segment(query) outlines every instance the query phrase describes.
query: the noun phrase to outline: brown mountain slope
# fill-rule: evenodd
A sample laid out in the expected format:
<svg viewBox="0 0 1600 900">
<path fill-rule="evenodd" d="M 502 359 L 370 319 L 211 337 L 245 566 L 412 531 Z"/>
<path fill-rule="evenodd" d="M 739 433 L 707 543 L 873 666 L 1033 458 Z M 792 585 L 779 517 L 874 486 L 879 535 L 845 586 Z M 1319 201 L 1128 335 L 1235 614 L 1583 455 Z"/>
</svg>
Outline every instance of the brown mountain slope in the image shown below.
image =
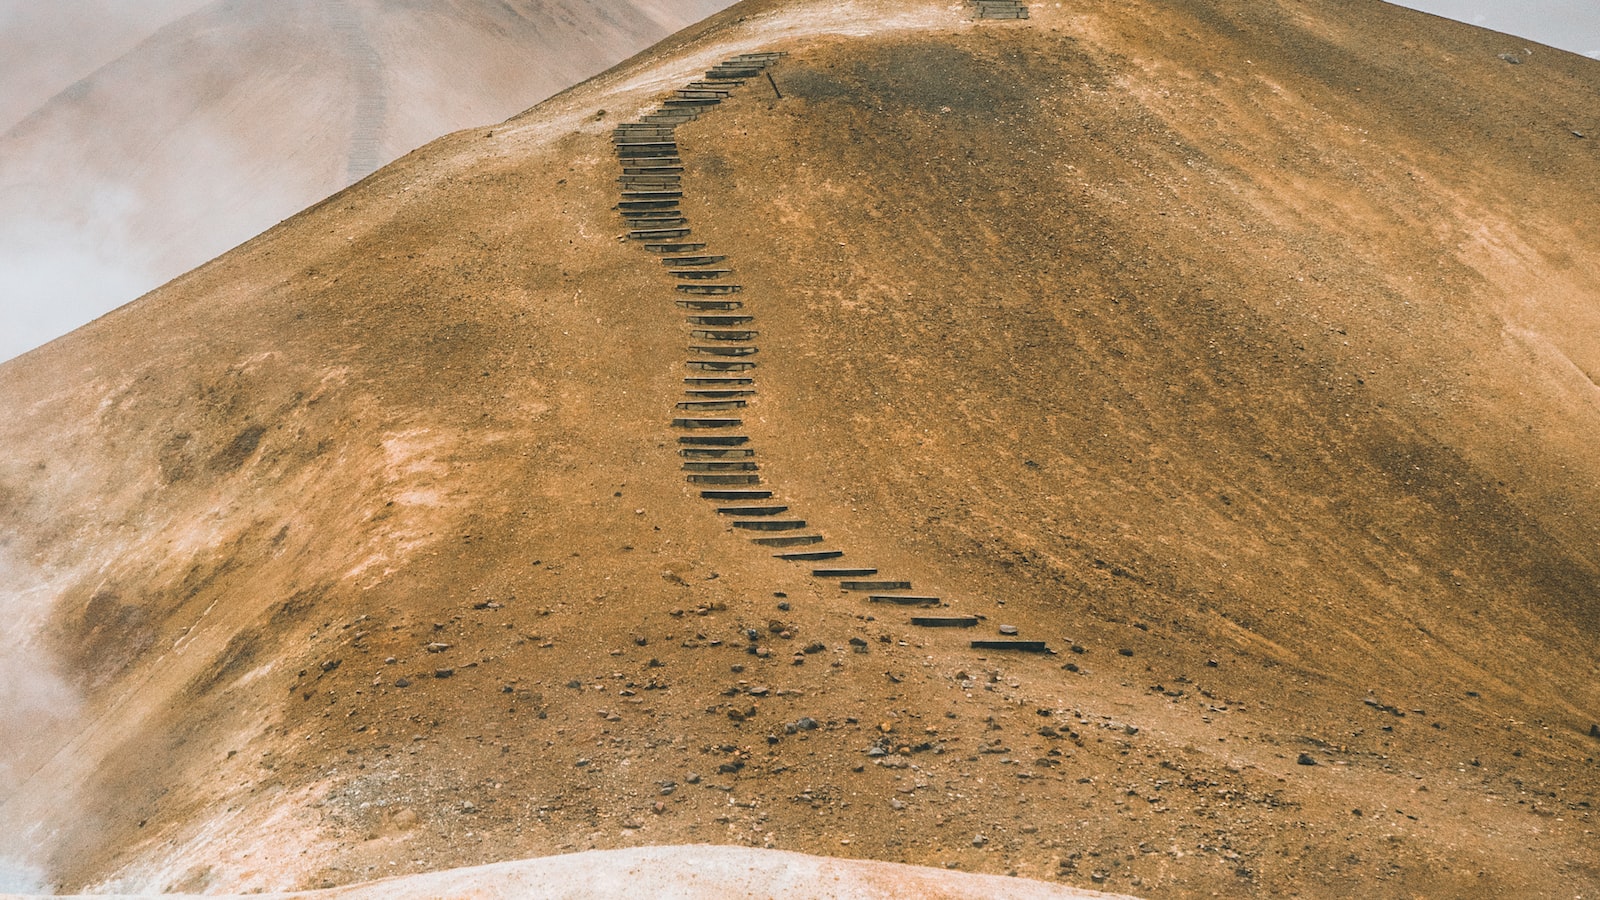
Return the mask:
<svg viewBox="0 0 1600 900">
<path fill-rule="evenodd" d="M 456 129 L 502 120 L 730 4 L 728 0 L 562 0 L 379 2 L 368 0 L 218 1 L 176 20 L 127 53 L 70 86 L 0 136 L 0 281 L 6 284 L 8 333 L 0 338 L 0 357 L 8 358 L 60 333 L 60 318 L 32 322 L 38 307 L 73 309 L 82 323 L 198 265 L 417 146 Z"/>
<path fill-rule="evenodd" d="M 1551 51 L 1512 67 L 1496 36 L 1373 3 L 1195 2 L 1035 7 L 1026 23 L 977 23 L 939 3 L 750 3 L 503 126 L 450 136 L 120 312 L 0 369 L 5 533 L 17 594 L 47 609 L 59 681 L 82 694 L 82 712 L 2 808 L 14 832 L 37 840 L 62 884 L 223 890 L 307 886 L 592 847 L 713 841 L 1029 875 L 1143 894 L 1560 896 L 1594 890 L 1600 519 L 1595 289 L 1596 181 L 1595 63 Z M 704 117 L 677 129 L 691 238 L 727 260 L 758 342 L 757 394 L 741 412 L 767 487 L 846 556 L 982 619 L 976 631 L 932 630 L 752 543 L 683 481 L 674 418 L 691 337 L 673 280 L 617 215 L 619 164 L 606 135 L 721 59 L 766 48 L 790 54 Z M 1003 624 L 1050 644 L 1055 657 L 970 649 Z"/>
</svg>

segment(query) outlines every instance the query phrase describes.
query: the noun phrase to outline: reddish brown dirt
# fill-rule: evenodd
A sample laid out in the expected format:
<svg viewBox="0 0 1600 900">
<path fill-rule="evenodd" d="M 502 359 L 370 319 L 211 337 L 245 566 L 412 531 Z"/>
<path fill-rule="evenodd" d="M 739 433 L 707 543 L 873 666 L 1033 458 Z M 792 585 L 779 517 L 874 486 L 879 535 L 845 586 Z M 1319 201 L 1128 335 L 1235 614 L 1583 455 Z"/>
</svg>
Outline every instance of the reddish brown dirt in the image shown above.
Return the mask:
<svg viewBox="0 0 1600 900">
<path fill-rule="evenodd" d="M 503 126 L 444 139 L 131 307 L 0 369 L 3 519 L 11 557 L 61 587 L 51 633 L 88 705 L 82 737 L 7 808 L 16 817 L 63 784 L 83 782 L 53 863 L 64 882 L 235 889 L 323 884 L 577 849 L 708 841 L 1020 874 L 1151 896 L 1567 896 L 1600 888 L 1594 854 L 1600 489 L 1596 268 L 1598 145 L 1600 64 L 1550 51 L 1512 67 L 1495 36 L 1374 3 L 1182 2 L 1037 7 L 1027 24 L 972 26 L 944 4 L 752 4 Z M 682 483 L 668 426 L 687 335 L 660 265 L 621 237 L 607 130 L 719 58 L 765 45 L 791 51 L 773 73 L 785 99 L 753 87 L 680 133 L 695 235 L 731 257 L 762 329 L 759 402 L 745 415 L 775 487 L 851 554 L 1059 650 L 1052 658 L 979 654 L 770 558 L 729 529 Z M 830 19 L 864 24 L 890 11 L 919 25 L 865 36 L 826 36 Z M 745 652 L 752 627 L 770 658 Z"/>
</svg>

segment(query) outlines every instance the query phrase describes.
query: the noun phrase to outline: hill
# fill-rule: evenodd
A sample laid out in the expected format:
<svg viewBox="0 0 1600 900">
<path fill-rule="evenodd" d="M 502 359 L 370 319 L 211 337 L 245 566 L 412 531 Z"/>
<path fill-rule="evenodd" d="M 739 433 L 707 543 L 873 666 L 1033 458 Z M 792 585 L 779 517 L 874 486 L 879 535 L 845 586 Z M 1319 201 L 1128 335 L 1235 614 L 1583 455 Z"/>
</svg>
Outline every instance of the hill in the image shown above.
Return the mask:
<svg viewBox="0 0 1600 900">
<path fill-rule="evenodd" d="M 1562 896 L 1594 891 L 1600 477 L 1595 230 L 1596 130 L 1596 63 L 1550 50 L 1512 66 L 1499 36 L 1386 6 L 1326 0 L 1037 5 L 1025 21 L 983 22 L 944 2 L 746 2 L 511 121 L 446 137 L 145 298 L 0 369 L 0 521 L 15 595 L 44 622 L 24 660 L 49 712 L 20 734 L 57 733 L 0 810 L 65 888 L 235 890 L 312 887 L 577 850 L 710 842 L 1030 876 L 1142 895 Z M 736 505 L 788 507 L 722 515 L 701 491 L 771 490 Z M 664 101 L 719 101 L 675 128 Z M 685 87 L 726 61 L 731 93 Z M 868 594 L 937 597 L 935 610 L 868 600 Z M 976 618 L 973 628 L 921 628 L 912 617 Z M 780 548 L 750 539 L 814 534 L 823 541 Z M 1042 640 L 1054 655 L 973 642 Z M 837 551 L 838 559 L 787 561 L 774 554 Z"/>
</svg>

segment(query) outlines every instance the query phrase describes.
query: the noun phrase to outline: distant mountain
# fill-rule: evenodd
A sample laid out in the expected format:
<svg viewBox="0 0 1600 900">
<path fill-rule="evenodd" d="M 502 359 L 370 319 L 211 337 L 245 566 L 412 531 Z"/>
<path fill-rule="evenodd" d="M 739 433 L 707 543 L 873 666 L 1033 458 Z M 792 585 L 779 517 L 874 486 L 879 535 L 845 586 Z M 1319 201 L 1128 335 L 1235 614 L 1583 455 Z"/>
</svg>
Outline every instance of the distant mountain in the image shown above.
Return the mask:
<svg viewBox="0 0 1600 900">
<path fill-rule="evenodd" d="M 0 135 L 0 345 L 1 360 L 60 332 L 62 307 L 83 322 L 191 268 L 425 142 L 454 129 L 495 123 L 731 3 L 727 0 L 560 0 L 381 2 L 373 0 L 225 0 L 173 21 L 125 54 L 76 82 Z M 21 30 L 2 39 L 14 43 L 34 34 L 66 45 L 60 58 L 91 64 L 106 44 L 74 41 L 82 17 L 66 17 L 77 25 L 70 32 Z M 110 31 L 125 40 L 151 20 L 127 24 L 113 16 Z"/>
</svg>

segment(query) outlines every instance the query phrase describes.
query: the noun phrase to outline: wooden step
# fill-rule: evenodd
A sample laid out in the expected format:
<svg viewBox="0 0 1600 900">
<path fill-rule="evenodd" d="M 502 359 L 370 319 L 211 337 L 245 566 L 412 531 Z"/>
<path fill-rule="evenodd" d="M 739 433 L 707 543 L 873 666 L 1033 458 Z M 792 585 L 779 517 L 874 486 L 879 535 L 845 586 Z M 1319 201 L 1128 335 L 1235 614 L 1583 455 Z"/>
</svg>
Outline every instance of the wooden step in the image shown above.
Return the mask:
<svg viewBox="0 0 1600 900">
<path fill-rule="evenodd" d="M 701 311 L 729 311 L 739 309 L 743 307 L 742 301 L 717 300 L 677 300 L 677 305 L 682 308 Z"/>
<path fill-rule="evenodd" d="M 694 352 L 715 356 L 734 357 L 745 357 L 755 355 L 760 351 L 757 347 L 749 346 L 714 345 L 691 345 L 689 349 Z"/>
<path fill-rule="evenodd" d="M 771 519 L 761 519 L 746 521 L 735 521 L 731 523 L 732 527 L 740 529 L 760 531 L 782 531 L 797 530 L 805 528 L 807 523 L 803 520 Z"/>
<path fill-rule="evenodd" d="M 845 552 L 840 550 L 824 550 L 822 551 L 800 551 L 775 554 L 776 558 L 789 561 L 817 561 L 842 557 Z"/>
<path fill-rule="evenodd" d="M 716 510 L 719 515 L 761 517 L 778 515 L 789 510 L 787 505 L 773 505 L 771 506 L 747 506 L 721 507 Z"/>
<path fill-rule="evenodd" d="M 994 650 L 1004 650 L 1037 653 L 1051 653 L 1045 641 L 1023 640 L 972 640 L 971 649 Z"/>
<path fill-rule="evenodd" d="M 754 474 L 695 473 L 694 473 L 686 475 L 686 479 L 690 484 L 731 486 L 740 485 L 753 485 L 761 483 L 760 475 Z"/>
<path fill-rule="evenodd" d="M 722 490 L 708 489 L 700 491 L 701 498 L 710 500 L 731 501 L 747 501 L 766 500 L 772 497 L 773 492 L 768 490 L 732 489 Z"/>
<path fill-rule="evenodd" d="M 707 473 L 736 471 L 751 472 L 758 470 L 758 464 L 750 461 L 696 461 L 682 463 L 682 471 Z"/>
<path fill-rule="evenodd" d="M 705 459 L 720 459 L 749 458 L 754 456 L 754 450 L 746 448 L 683 448 L 678 451 L 679 455 L 686 458 Z"/>
<path fill-rule="evenodd" d="M 691 360 L 686 363 L 687 368 L 697 371 L 747 371 L 756 367 L 756 363 L 752 361 L 727 359 L 729 360 Z"/>
<path fill-rule="evenodd" d="M 681 410 L 701 412 L 708 411 L 719 411 L 745 408 L 748 401 L 735 399 L 720 399 L 718 400 L 701 400 L 683 401 L 676 404 L 676 408 Z"/>
<path fill-rule="evenodd" d="M 867 597 L 869 602 L 880 603 L 889 603 L 899 605 L 936 606 L 942 602 L 939 597 L 893 594 L 872 594 Z"/>
<path fill-rule="evenodd" d="M 910 621 L 913 626 L 928 627 L 976 627 L 979 623 L 979 619 L 975 616 L 913 616 Z"/>
<path fill-rule="evenodd" d="M 823 542 L 824 538 L 820 535 L 791 535 L 787 536 L 763 537 L 753 538 L 751 542 L 758 545 L 773 547 L 788 547 L 812 545 Z"/>
</svg>

